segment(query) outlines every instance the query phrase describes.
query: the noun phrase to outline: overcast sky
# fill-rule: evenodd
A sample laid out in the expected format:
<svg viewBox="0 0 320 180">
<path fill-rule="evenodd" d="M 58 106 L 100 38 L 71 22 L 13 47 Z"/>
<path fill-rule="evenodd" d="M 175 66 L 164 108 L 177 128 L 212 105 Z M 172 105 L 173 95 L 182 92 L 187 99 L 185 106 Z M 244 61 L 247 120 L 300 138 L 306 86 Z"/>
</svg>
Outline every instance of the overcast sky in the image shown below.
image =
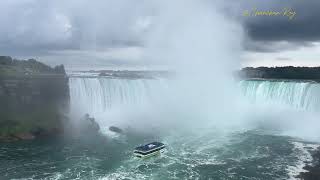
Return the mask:
<svg viewBox="0 0 320 180">
<path fill-rule="evenodd" d="M 144 49 L 145 38 L 153 24 L 157 23 L 153 17 L 157 15 L 157 7 L 148 0 L 67 0 L 0 0 L 0 54 L 21 58 L 29 58 L 33 57 L 52 64 L 58 64 L 63 63 L 70 67 L 74 67 L 84 65 L 92 67 L 99 66 L 146 66 L 153 63 L 141 59 Z M 282 66 L 286 65 L 303 66 L 320 66 L 320 0 L 225 0 L 219 10 L 227 17 L 236 21 L 243 27 L 245 34 L 241 61 L 242 66 Z M 283 13 L 285 8 L 295 12 L 295 16 L 291 19 L 283 14 L 276 16 L 253 16 L 255 10 L 267 11 L 271 10 Z M 242 16 L 247 9 L 251 16 Z"/>
</svg>

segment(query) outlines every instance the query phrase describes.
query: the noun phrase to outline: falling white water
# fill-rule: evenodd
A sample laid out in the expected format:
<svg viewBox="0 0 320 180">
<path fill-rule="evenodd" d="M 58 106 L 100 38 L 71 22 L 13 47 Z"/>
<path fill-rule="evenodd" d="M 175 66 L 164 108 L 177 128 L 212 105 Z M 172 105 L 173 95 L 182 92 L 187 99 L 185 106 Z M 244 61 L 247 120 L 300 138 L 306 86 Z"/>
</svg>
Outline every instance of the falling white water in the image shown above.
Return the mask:
<svg viewBox="0 0 320 180">
<path fill-rule="evenodd" d="M 156 90 L 163 89 L 167 86 L 164 80 L 158 79 L 137 79 L 133 80 L 129 79 L 122 79 L 100 78 L 74 78 L 74 77 L 69 79 L 70 88 L 71 106 L 74 111 L 79 111 L 83 113 L 88 113 L 92 115 L 96 115 L 98 113 L 103 113 L 119 107 L 123 108 L 128 107 L 141 106 L 151 102 L 152 99 L 157 97 Z"/>
<path fill-rule="evenodd" d="M 280 106 L 284 106 L 291 107 L 297 109 L 316 112 L 320 112 L 320 84 L 318 83 L 307 82 L 271 81 L 240 81 L 240 87 L 245 97 L 250 101 L 256 105 L 271 105 L 279 107 Z"/>
<path fill-rule="evenodd" d="M 239 84 L 245 99 L 249 101 L 247 109 L 248 121 L 251 124 L 257 125 L 264 128 L 277 130 L 277 131 L 286 136 L 297 137 L 312 141 L 320 141 L 319 129 L 320 125 L 319 121 L 320 107 L 320 84 L 312 82 L 286 81 L 241 81 Z"/>
<path fill-rule="evenodd" d="M 69 82 L 70 86 L 71 106 L 73 109 L 77 108 L 93 114 L 109 111 L 113 108 L 127 106 L 135 106 L 144 105 L 147 103 L 151 103 L 162 98 L 163 92 L 169 88 L 168 80 L 162 79 L 134 79 L 136 80 L 124 79 L 98 78 L 90 78 L 72 77 Z M 243 94 L 251 103 L 263 105 L 280 105 L 287 106 L 308 111 L 316 111 L 320 112 L 320 84 L 308 82 L 258 81 L 241 81 L 239 84 Z"/>
<path fill-rule="evenodd" d="M 214 123 L 218 122 L 221 128 L 224 119 L 214 118 L 204 113 L 192 113 L 200 111 L 192 107 L 202 108 L 206 112 L 221 110 L 221 108 L 214 106 L 206 106 L 207 102 L 201 101 L 206 104 L 188 104 L 189 98 L 184 99 L 176 98 L 173 95 L 179 96 L 177 92 L 170 90 L 175 86 L 175 82 L 167 79 L 138 79 L 134 80 L 126 79 L 93 78 L 71 77 L 69 83 L 70 87 L 71 105 L 72 113 L 78 117 L 88 113 L 96 119 L 102 127 L 107 127 L 111 125 L 130 126 L 140 127 L 153 126 L 164 129 L 169 129 L 166 127 L 181 127 L 181 123 L 185 128 L 179 130 L 189 129 L 185 127 L 193 127 L 187 131 L 189 131 L 201 126 L 200 120 L 207 118 L 206 125 L 212 118 Z M 242 81 L 238 84 L 243 93 L 243 99 L 251 102 L 248 108 L 237 109 L 246 111 L 246 122 L 242 122 L 244 126 L 261 125 L 265 127 L 275 128 L 282 131 L 284 135 L 288 135 L 317 141 L 320 138 L 318 134 L 318 116 L 320 104 L 319 95 L 320 89 L 320 85 L 316 83 L 306 82 L 287 82 L 265 81 Z M 177 111 L 176 107 L 177 99 L 181 100 L 180 103 L 181 111 Z M 199 97 L 203 91 L 199 89 Z M 172 97 L 171 102 L 167 97 Z M 220 102 L 227 106 L 226 102 Z M 219 102 L 214 102 L 214 104 L 219 104 Z"/>
</svg>

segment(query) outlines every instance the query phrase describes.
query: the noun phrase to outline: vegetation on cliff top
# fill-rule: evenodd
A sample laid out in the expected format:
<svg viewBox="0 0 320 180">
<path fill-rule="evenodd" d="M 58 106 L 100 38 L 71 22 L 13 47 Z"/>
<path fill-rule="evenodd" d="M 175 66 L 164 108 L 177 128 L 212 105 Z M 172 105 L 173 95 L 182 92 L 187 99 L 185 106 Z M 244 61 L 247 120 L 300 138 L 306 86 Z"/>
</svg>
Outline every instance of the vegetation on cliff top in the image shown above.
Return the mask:
<svg viewBox="0 0 320 180">
<path fill-rule="evenodd" d="M 60 65 L 53 68 L 49 66 L 34 59 L 25 60 L 21 60 L 13 59 L 12 57 L 8 56 L 0 56 L 0 76 L 26 76 L 47 75 L 65 75 L 66 73 L 63 65 Z"/>
</svg>

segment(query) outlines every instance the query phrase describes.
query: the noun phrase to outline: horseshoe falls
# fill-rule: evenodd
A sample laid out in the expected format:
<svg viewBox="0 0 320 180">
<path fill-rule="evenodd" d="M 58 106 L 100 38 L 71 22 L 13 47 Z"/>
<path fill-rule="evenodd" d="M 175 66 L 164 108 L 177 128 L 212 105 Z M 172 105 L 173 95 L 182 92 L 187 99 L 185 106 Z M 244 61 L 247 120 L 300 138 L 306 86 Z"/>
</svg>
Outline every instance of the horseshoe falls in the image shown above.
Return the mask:
<svg viewBox="0 0 320 180">
<path fill-rule="evenodd" d="M 69 82 L 70 86 L 71 106 L 85 109 L 85 111 L 92 114 L 105 112 L 121 106 L 138 106 L 149 102 L 160 96 L 159 92 L 163 91 L 169 88 L 168 80 L 164 79 L 123 79 L 101 78 L 85 78 L 71 77 Z M 241 93 L 249 102 L 255 105 L 271 105 L 291 107 L 295 109 L 320 112 L 320 84 L 312 82 L 277 81 L 249 80 L 244 80 L 239 82 L 239 85 Z"/>
<path fill-rule="evenodd" d="M 153 179 L 157 180 L 168 179 L 254 179 L 258 180 L 271 179 L 297 179 L 298 173 L 306 171 L 303 167 L 312 163 L 311 153 L 319 147 L 319 99 L 320 85 L 312 82 L 278 81 L 244 81 L 236 82 L 241 96 L 241 106 L 237 107 L 242 114 L 235 114 L 242 126 L 238 127 L 239 124 L 221 125 L 221 121 L 232 122 L 229 116 L 205 116 L 198 112 L 209 112 L 190 109 L 186 111 L 177 111 L 171 108 L 177 105 L 175 97 L 188 89 L 169 90 L 176 87 L 174 81 L 170 79 L 137 79 L 90 77 L 69 77 L 71 111 L 80 117 L 87 112 L 99 123 L 101 136 L 76 139 L 67 139 L 51 142 L 38 141 L 21 144 L 3 144 L 0 149 L 2 155 L 16 160 L 9 163 L 1 161 L 0 169 L 6 169 L 0 172 L 7 179 L 88 179 L 101 180 L 108 179 Z M 137 145 L 147 143 L 154 140 L 164 142 L 167 147 L 166 151 L 159 156 L 145 160 L 137 159 L 131 153 Z M 120 135 L 113 134 L 107 129 L 113 125 L 123 129 L 124 133 Z M 197 103 L 194 109 L 208 108 L 208 104 Z M 32 163 L 26 158 L 19 158 L 21 154 L 25 157 L 33 157 Z M 187 126 L 186 120 L 194 122 L 193 126 Z M 187 97 L 182 103 L 192 103 Z M 172 126 L 165 126 L 163 122 L 167 123 Z M 79 121 L 79 118 L 74 118 L 73 121 Z M 210 124 L 208 120 L 217 123 Z M 37 167 L 35 168 L 20 168 L 22 167 Z M 212 110 L 215 114 L 219 112 Z M 204 122 L 202 118 L 208 119 Z"/>
</svg>

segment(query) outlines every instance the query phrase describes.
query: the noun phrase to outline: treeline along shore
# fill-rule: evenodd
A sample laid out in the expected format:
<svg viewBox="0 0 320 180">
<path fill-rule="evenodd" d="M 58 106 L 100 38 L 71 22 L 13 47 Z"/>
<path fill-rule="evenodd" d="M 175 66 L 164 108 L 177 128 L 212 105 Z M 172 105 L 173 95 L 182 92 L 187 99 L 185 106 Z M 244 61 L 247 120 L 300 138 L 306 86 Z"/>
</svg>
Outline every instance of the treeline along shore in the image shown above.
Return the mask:
<svg viewBox="0 0 320 180">
<path fill-rule="evenodd" d="M 298 67 L 288 66 L 286 67 L 259 67 L 255 68 L 251 67 L 247 67 L 240 70 L 237 74 L 241 79 L 278 79 L 299 80 L 310 80 L 318 82 L 320 82 L 320 67 Z"/>
</svg>

